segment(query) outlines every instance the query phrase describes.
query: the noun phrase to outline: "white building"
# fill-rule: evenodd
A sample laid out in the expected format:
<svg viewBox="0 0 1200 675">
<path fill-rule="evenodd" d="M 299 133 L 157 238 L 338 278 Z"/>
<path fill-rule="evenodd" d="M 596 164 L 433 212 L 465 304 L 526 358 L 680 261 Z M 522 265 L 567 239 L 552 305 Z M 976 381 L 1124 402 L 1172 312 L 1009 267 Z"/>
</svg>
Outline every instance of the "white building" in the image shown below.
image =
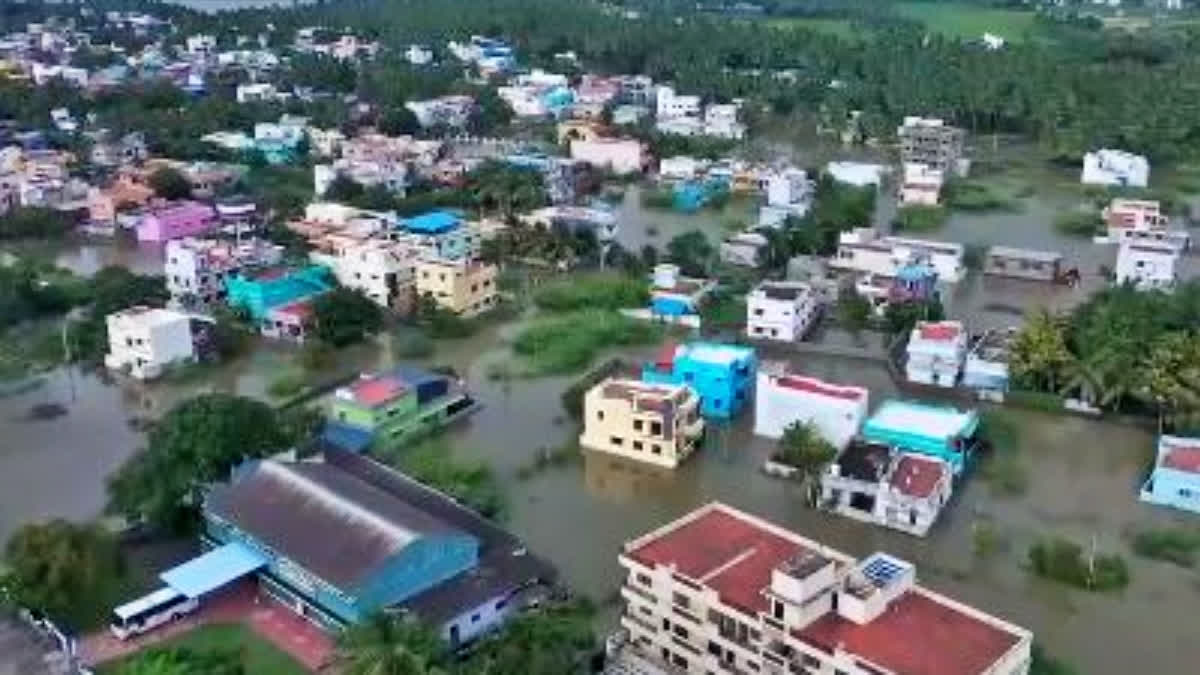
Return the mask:
<svg viewBox="0 0 1200 675">
<path fill-rule="evenodd" d="M 692 95 L 677 95 L 673 87 L 661 85 L 656 90 L 656 119 L 661 120 L 680 117 L 695 117 L 701 114 L 701 97 Z"/>
<path fill-rule="evenodd" d="M 938 281 L 951 284 L 959 282 L 965 273 L 964 248 L 962 244 L 893 236 L 881 236 L 872 228 L 866 227 L 840 233 L 838 250 L 834 258 L 830 260 L 830 268 L 893 279 L 898 269 L 916 260 L 927 260 L 937 273 Z"/>
<path fill-rule="evenodd" d="M 888 168 L 880 164 L 845 161 L 834 161 L 827 164 L 826 173 L 835 180 L 839 182 L 859 187 L 872 186 L 879 186 L 882 182 Z"/>
<path fill-rule="evenodd" d="M 173 364 L 192 361 L 196 356 L 191 316 L 170 310 L 137 306 L 116 312 L 105 317 L 109 342 L 109 352 L 105 357 L 105 366 L 111 370 L 127 371 L 132 377 L 139 379 L 152 379 L 162 374 L 163 370 Z"/>
<path fill-rule="evenodd" d="M 624 545 L 618 559 L 625 579 L 620 594 L 626 604 L 619 623 L 628 634 L 628 650 L 667 672 L 684 674 L 731 673 L 850 675 L 1024 675 L 1029 671 L 1033 636 L 1029 631 L 919 586 L 914 565 L 881 552 L 859 560 L 760 518 L 719 503 L 711 503 Z"/>
<path fill-rule="evenodd" d="M 704 135 L 722 138 L 738 140 L 743 139 L 746 133 L 746 127 L 737 120 L 740 109 L 740 104 L 732 103 L 730 104 L 710 104 L 705 108 L 704 117 Z"/>
<path fill-rule="evenodd" d="M 792 167 L 780 170 L 768 172 L 761 180 L 766 196 L 766 204 L 759 209 L 759 227 L 780 227 L 788 217 L 803 218 L 811 208 L 814 186 L 804 170 Z"/>
<path fill-rule="evenodd" d="M 774 439 L 781 438 L 786 428 L 795 423 L 812 424 L 824 439 L 839 449 L 844 448 L 858 432 L 868 413 L 869 391 L 863 387 L 833 384 L 815 378 L 789 373 L 780 364 L 762 363 L 757 373 L 754 434 Z"/>
<path fill-rule="evenodd" d="M 187 53 L 194 56 L 207 56 L 217 49 L 217 41 L 215 36 L 203 34 L 196 34 L 187 37 L 185 43 Z"/>
<path fill-rule="evenodd" d="M 934 322 L 918 321 L 910 334 L 906 350 L 907 357 L 905 366 L 906 378 L 911 382 L 954 388 L 962 371 L 967 351 L 967 335 L 961 321 L 944 321 Z"/>
<path fill-rule="evenodd" d="M 405 107 L 414 113 L 420 125 L 425 128 L 436 126 L 442 126 L 454 128 L 460 128 L 466 125 L 475 106 L 474 99 L 469 96 L 455 95 L 420 101 L 409 101 L 405 103 Z"/>
<path fill-rule="evenodd" d="M 417 250 L 403 244 L 377 239 L 358 240 L 347 240 L 331 252 L 310 252 L 310 258 L 315 262 L 329 267 L 340 284 L 360 291 L 377 304 L 385 308 L 399 308 L 407 305 L 406 299 L 415 297 L 414 272 L 420 256 Z"/>
<path fill-rule="evenodd" d="M 433 54 L 432 50 L 424 46 L 416 44 L 412 44 L 405 50 L 405 58 L 410 64 L 417 65 L 425 65 L 431 63 L 433 59 Z"/>
<path fill-rule="evenodd" d="M 821 504 L 823 508 L 860 521 L 889 527 L 917 536 L 925 536 L 953 494 L 953 470 L 945 461 L 932 457 L 897 451 L 885 445 L 856 441 L 844 449 L 821 476 Z"/>
<path fill-rule="evenodd" d="M 903 167 L 903 176 L 898 192 L 900 206 L 917 205 L 934 206 L 938 205 L 940 198 L 940 192 L 944 184 L 945 178 L 944 172 L 924 164 L 916 163 L 906 163 Z"/>
<path fill-rule="evenodd" d="M 1111 186 L 1148 187 L 1150 165 L 1145 157 L 1119 150 L 1102 149 L 1095 152 L 1085 153 L 1081 178 L 1083 184 Z"/>
<path fill-rule="evenodd" d="M 306 131 L 309 141 L 311 154 L 320 157 L 334 157 L 339 154 L 342 146 L 346 139 L 345 135 L 337 128 L 325 130 L 314 127 L 308 127 Z"/>
<path fill-rule="evenodd" d="M 708 163 L 704 160 L 682 155 L 662 158 L 659 163 L 659 178 L 666 180 L 681 180 L 694 178 Z"/>
<path fill-rule="evenodd" d="M 807 283 L 798 281 L 763 281 L 746 295 L 747 317 L 746 333 L 750 338 L 786 342 L 795 342 L 803 339 L 818 315 L 820 308 L 816 295 Z"/>
<path fill-rule="evenodd" d="M 164 271 L 166 287 L 174 304 L 186 306 L 204 306 L 217 302 L 225 296 L 224 279 L 244 267 L 276 264 L 283 258 L 283 247 L 262 240 L 252 239 L 236 244 L 224 240 L 189 238 L 172 239 L 167 242 L 164 257 Z"/>
<path fill-rule="evenodd" d="M 1006 43 L 1003 37 L 987 32 L 982 35 L 981 42 L 984 47 L 990 51 L 994 51 L 1003 48 Z"/>
<path fill-rule="evenodd" d="M 1138 242 L 1119 245 L 1115 272 L 1117 284 L 1129 283 L 1139 290 L 1169 290 L 1177 280 L 1175 267 L 1180 254 L 1179 249 L 1169 243 L 1149 242 Z"/>
<path fill-rule="evenodd" d="M 572 159 L 582 161 L 599 168 L 607 169 L 622 175 L 641 172 L 647 161 L 647 151 L 645 145 L 635 139 L 598 138 L 590 140 L 576 139 L 570 142 L 570 155 Z"/>
<path fill-rule="evenodd" d="M 35 84 L 41 86 L 56 78 L 60 78 L 67 83 L 79 87 L 86 87 L 89 78 L 87 69 L 60 65 L 45 65 L 35 61 L 30 72 Z"/>
<path fill-rule="evenodd" d="M 719 257 L 722 262 L 738 266 L 755 268 L 759 266 L 763 249 L 767 247 L 769 243 L 765 236 L 757 232 L 747 230 L 726 237 L 722 242 L 719 249 Z"/>
</svg>

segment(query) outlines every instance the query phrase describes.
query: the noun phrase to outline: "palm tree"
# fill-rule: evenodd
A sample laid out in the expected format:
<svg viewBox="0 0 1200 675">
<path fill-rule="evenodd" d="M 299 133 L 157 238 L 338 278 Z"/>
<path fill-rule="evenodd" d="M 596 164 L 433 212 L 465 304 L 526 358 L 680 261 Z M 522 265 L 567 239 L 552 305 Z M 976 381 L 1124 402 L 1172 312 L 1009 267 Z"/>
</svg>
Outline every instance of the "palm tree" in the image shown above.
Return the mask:
<svg viewBox="0 0 1200 675">
<path fill-rule="evenodd" d="M 413 618 L 377 613 L 361 623 L 346 630 L 339 638 L 335 658 L 342 672 L 348 675 L 446 675 L 446 671 L 437 665 L 445 651 L 445 646 L 433 632 Z"/>
</svg>

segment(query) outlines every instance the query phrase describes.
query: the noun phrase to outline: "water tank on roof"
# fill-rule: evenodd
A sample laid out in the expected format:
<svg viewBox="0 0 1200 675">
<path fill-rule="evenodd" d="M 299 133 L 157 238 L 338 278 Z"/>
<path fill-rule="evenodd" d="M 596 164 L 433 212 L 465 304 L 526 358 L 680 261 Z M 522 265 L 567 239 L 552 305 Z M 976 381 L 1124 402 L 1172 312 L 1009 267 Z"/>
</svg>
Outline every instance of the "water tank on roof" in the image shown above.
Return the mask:
<svg viewBox="0 0 1200 675">
<path fill-rule="evenodd" d="M 655 287 L 661 289 L 670 289 L 675 287 L 679 272 L 679 266 L 672 264 L 665 263 L 654 266 L 653 281 Z"/>
</svg>

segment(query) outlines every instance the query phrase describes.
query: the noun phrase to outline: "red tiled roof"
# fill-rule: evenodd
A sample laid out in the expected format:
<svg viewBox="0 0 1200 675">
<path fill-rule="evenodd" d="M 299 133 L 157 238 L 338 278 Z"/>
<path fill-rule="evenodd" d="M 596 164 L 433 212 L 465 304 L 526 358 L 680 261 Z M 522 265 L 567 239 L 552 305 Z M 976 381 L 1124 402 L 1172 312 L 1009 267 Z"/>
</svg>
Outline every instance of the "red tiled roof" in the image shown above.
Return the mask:
<svg viewBox="0 0 1200 675">
<path fill-rule="evenodd" d="M 677 573 L 699 582 L 716 591 L 723 602 L 751 615 L 768 610 L 769 606 L 761 591 L 770 584 L 771 573 L 774 568 L 806 549 L 801 545 L 727 511 L 717 508 L 660 536 L 630 552 L 630 557 L 647 566 L 674 565 Z"/>
<path fill-rule="evenodd" d="M 910 590 L 894 600 L 874 621 L 860 625 L 831 612 L 793 634 L 798 638 L 831 654 L 837 647 L 900 675 L 974 675 L 983 672 L 1019 642 L 1018 636 L 967 614 L 922 593 Z"/>
<path fill-rule="evenodd" d="M 813 378 L 799 376 L 785 375 L 779 377 L 776 381 L 780 386 L 834 398 L 839 398 L 852 401 L 861 399 L 867 396 L 867 391 L 860 387 L 835 385 Z"/>
<path fill-rule="evenodd" d="M 905 454 L 900 460 L 890 482 L 892 487 L 909 496 L 920 498 L 928 497 L 945 475 L 944 465 L 940 461 Z"/>
<path fill-rule="evenodd" d="M 1162 464 L 1164 467 L 1190 473 L 1195 473 L 1200 474 L 1200 447 L 1175 447 L 1165 454 Z"/>
<path fill-rule="evenodd" d="M 313 309 L 310 302 L 306 299 L 304 299 L 279 307 L 276 311 L 303 319 L 309 319 L 313 314 Z"/>
<path fill-rule="evenodd" d="M 358 403 L 369 406 L 375 406 L 386 402 L 405 392 L 406 388 L 404 383 L 397 377 L 384 375 L 362 380 L 351 386 L 355 398 Z"/>
<path fill-rule="evenodd" d="M 957 337 L 960 331 L 960 327 L 958 325 L 946 323 L 932 323 L 919 326 L 919 334 L 922 339 L 931 340 L 949 340 Z"/>
</svg>

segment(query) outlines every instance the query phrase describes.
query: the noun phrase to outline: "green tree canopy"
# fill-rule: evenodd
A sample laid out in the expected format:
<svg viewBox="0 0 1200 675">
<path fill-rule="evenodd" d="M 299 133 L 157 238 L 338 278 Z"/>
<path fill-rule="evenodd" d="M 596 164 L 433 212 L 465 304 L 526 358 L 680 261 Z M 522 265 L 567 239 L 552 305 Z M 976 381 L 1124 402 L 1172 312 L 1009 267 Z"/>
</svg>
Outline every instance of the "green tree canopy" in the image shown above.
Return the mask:
<svg viewBox="0 0 1200 675">
<path fill-rule="evenodd" d="M 167 648 L 151 647 L 119 665 L 113 672 L 114 675 L 248 675 L 243 667 L 241 654 L 235 649 L 196 650 L 185 648 Z"/>
<path fill-rule="evenodd" d="M 692 230 L 673 237 L 666 246 L 666 256 L 673 263 L 679 266 L 682 274 L 686 276 L 699 277 L 706 277 L 715 255 L 715 250 L 704 233 L 698 230 Z"/>
<path fill-rule="evenodd" d="M 813 499 L 813 489 L 816 480 L 826 465 L 836 457 L 837 449 L 822 436 L 814 424 L 808 423 L 794 422 L 786 427 L 778 443 L 777 449 L 772 456 L 772 460 L 796 469 L 798 480 L 805 486 L 809 499 Z"/>
<path fill-rule="evenodd" d="M 192 193 L 192 185 L 186 176 L 178 170 L 170 167 L 164 167 L 156 170 L 148 177 L 147 181 L 158 197 L 169 200 L 178 200 L 190 198 Z"/>
<path fill-rule="evenodd" d="M 445 675 L 446 671 L 442 669 L 448 655 L 447 648 L 433 631 L 413 618 L 377 613 L 344 631 L 338 638 L 336 659 L 344 675 Z"/>
<path fill-rule="evenodd" d="M 61 519 L 41 524 L 28 524 L 16 531 L 6 544 L 4 561 L 7 571 L 0 579 L 0 586 L 7 586 L 20 604 L 42 611 L 54 619 L 80 626 L 90 622 L 86 610 L 94 599 L 107 600 L 112 581 L 122 574 L 122 561 L 113 537 L 95 525 L 78 525 Z"/>
<path fill-rule="evenodd" d="M 317 297 L 313 303 L 317 339 L 336 347 L 340 347 L 362 341 L 368 335 L 378 332 L 382 326 L 383 317 L 381 308 L 360 291 L 343 287 L 339 287 Z"/>
</svg>

